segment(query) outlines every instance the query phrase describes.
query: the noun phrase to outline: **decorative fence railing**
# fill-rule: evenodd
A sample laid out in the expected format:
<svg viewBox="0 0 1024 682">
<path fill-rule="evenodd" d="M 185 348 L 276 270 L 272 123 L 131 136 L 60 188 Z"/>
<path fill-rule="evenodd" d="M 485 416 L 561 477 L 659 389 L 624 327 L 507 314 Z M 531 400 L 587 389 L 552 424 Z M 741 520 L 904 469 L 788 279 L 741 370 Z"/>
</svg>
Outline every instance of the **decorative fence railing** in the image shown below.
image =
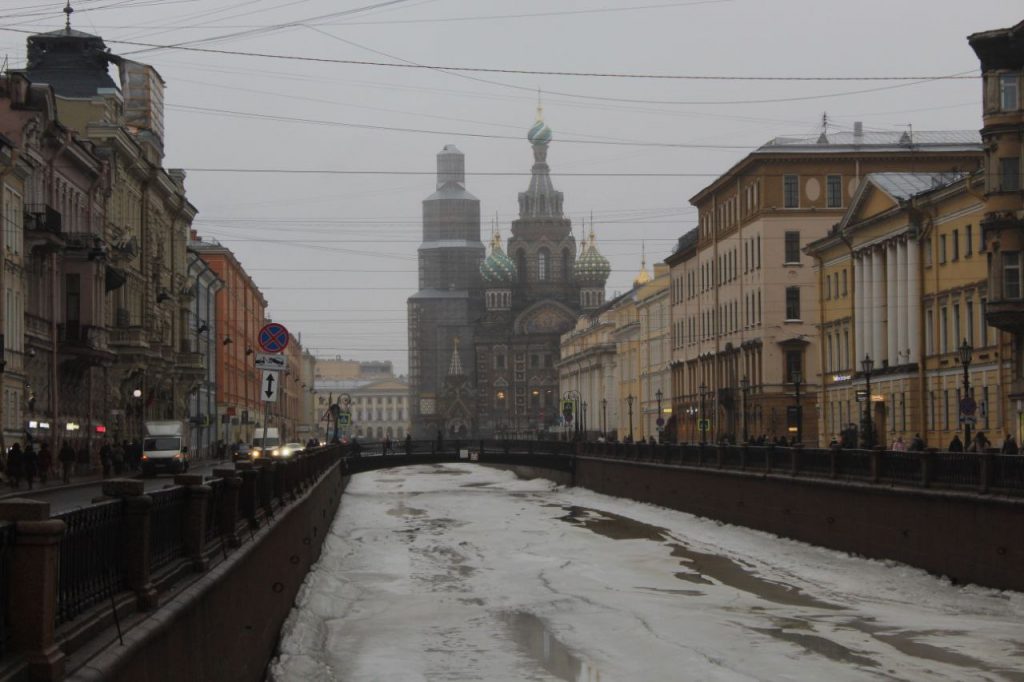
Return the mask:
<svg viewBox="0 0 1024 682">
<path fill-rule="evenodd" d="M 184 544 L 185 489 L 181 486 L 149 494 L 153 502 L 150 514 L 150 571 L 157 571 L 176 559 L 182 557 Z"/>
<path fill-rule="evenodd" d="M 122 500 L 115 500 L 64 513 L 56 516 L 65 523 L 65 531 L 59 547 L 57 623 L 62 623 L 71 620 L 97 603 L 107 599 L 124 587 L 123 534 L 125 517 Z"/>
<path fill-rule="evenodd" d="M 0 658 L 5 653 L 8 647 L 8 641 L 10 630 L 8 602 L 9 604 L 10 574 L 10 564 L 11 550 L 14 540 L 15 524 L 0 523 Z"/>
</svg>

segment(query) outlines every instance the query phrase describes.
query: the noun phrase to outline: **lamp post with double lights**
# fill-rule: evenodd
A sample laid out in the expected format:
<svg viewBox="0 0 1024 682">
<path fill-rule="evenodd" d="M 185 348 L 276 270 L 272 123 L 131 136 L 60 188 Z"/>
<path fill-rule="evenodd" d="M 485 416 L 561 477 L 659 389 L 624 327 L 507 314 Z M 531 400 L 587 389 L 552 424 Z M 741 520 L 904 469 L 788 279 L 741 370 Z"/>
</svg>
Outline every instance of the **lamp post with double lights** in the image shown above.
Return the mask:
<svg viewBox="0 0 1024 682">
<path fill-rule="evenodd" d="M 631 443 L 634 442 L 633 423 L 633 405 L 636 398 L 630 393 L 626 398 L 628 408 L 629 424 L 629 438 Z"/>
<path fill-rule="evenodd" d="M 743 442 L 749 442 L 749 436 L 747 426 L 747 397 L 750 387 L 750 381 L 746 375 L 740 379 L 739 384 L 741 391 L 741 429 Z"/>
<path fill-rule="evenodd" d="M 700 408 L 698 427 L 700 434 L 700 442 L 702 445 L 706 444 L 706 436 L 708 429 L 706 428 L 705 415 L 705 398 L 708 393 L 708 387 L 703 383 L 699 386 Z"/>
<path fill-rule="evenodd" d="M 864 414 L 863 423 L 865 432 L 862 437 L 862 447 L 869 449 L 874 447 L 874 432 L 872 423 L 871 406 L 871 397 L 872 399 L 870 384 L 871 373 L 873 369 L 874 363 L 870 355 L 866 355 L 861 362 L 862 370 L 865 378 L 866 390 Z"/>
<path fill-rule="evenodd" d="M 965 338 L 958 350 L 959 357 L 963 370 L 963 397 L 959 406 L 960 416 L 963 421 L 964 440 L 963 445 L 965 449 L 969 447 L 971 440 L 971 424 L 976 408 L 976 404 L 970 394 L 969 367 L 971 363 L 973 354 L 973 348 Z"/>
<path fill-rule="evenodd" d="M 795 411 L 796 433 L 796 443 L 802 443 L 802 412 L 800 400 L 800 386 L 802 382 L 802 372 L 799 370 L 793 370 L 791 373 L 791 380 L 794 385 L 795 391 Z"/>
</svg>

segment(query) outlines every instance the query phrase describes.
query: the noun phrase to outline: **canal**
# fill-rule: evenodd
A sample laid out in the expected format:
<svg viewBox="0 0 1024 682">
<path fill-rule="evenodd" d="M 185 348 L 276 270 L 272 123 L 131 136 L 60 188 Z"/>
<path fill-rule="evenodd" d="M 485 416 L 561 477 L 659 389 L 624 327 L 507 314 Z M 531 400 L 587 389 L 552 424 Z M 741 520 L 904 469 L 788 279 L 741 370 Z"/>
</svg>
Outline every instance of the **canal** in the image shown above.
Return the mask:
<svg viewBox="0 0 1024 682">
<path fill-rule="evenodd" d="M 451 464 L 378 471 L 353 477 L 325 544 L 323 556 L 308 577 L 284 629 L 278 657 L 270 664 L 269 679 L 276 681 L 482 680 L 625 681 L 698 680 L 1024 680 L 1024 594 L 957 585 L 905 565 L 866 560 L 677 512 L 467 464 Z"/>
</svg>

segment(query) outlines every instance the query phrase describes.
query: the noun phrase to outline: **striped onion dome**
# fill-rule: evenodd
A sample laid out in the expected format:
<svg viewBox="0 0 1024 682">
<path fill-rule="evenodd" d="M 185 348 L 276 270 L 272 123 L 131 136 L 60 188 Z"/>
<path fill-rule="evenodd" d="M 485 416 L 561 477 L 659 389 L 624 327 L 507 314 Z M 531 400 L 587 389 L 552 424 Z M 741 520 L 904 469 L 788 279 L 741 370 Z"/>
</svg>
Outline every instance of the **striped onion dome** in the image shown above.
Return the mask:
<svg viewBox="0 0 1024 682">
<path fill-rule="evenodd" d="M 495 233 L 491 241 L 491 254 L 480 264 L 480 272 L 485 285 L 494 286 L 508 286 L 514 284 L 518 279 L 517 269 L 514 263 L 505 253 L 502 248 L 500 235 Z"/>
<path fill-rule="evenodd" d="M 527 139 L 534 145 L 546 145 L 552 140 L 552 131 L 543 121 L 538 111 L 538 117 L 536 122 L 527 134 Z"/>
<path fill-rule="evenodd" d="M 610 262 L 598 250 L 596 244 L 596 236 L 592 228 L 588 241 L 574 266 L 574 277 L 578 284 L 585 285 L 603 286 L 609 277 L 611 270 Z"/>
</svg>

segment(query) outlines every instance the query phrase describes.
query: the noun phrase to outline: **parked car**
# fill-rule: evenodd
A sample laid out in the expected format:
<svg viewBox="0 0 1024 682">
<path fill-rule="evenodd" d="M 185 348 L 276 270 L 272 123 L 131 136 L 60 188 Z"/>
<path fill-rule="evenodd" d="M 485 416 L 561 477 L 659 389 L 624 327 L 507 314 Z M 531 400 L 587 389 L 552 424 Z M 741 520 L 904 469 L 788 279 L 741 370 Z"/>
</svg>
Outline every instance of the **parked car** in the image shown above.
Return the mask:
<svg viewBox="0 0 1024 682">
<path fill-rule="evenodd" d="M 290 442 L 275 448 L 271 452 L 271 456 L 277 458 L 288 458 L 302 451 L 306 448 L 303 444 L 295 442 Z"/>
<path fill-rule="evenodd" d="M 251 460 L 252 451 L 250 445 L 243 443 L 241 443 L 232 448 L 232 462 L 243 461 L 247 461 Z"/>
</svg>

